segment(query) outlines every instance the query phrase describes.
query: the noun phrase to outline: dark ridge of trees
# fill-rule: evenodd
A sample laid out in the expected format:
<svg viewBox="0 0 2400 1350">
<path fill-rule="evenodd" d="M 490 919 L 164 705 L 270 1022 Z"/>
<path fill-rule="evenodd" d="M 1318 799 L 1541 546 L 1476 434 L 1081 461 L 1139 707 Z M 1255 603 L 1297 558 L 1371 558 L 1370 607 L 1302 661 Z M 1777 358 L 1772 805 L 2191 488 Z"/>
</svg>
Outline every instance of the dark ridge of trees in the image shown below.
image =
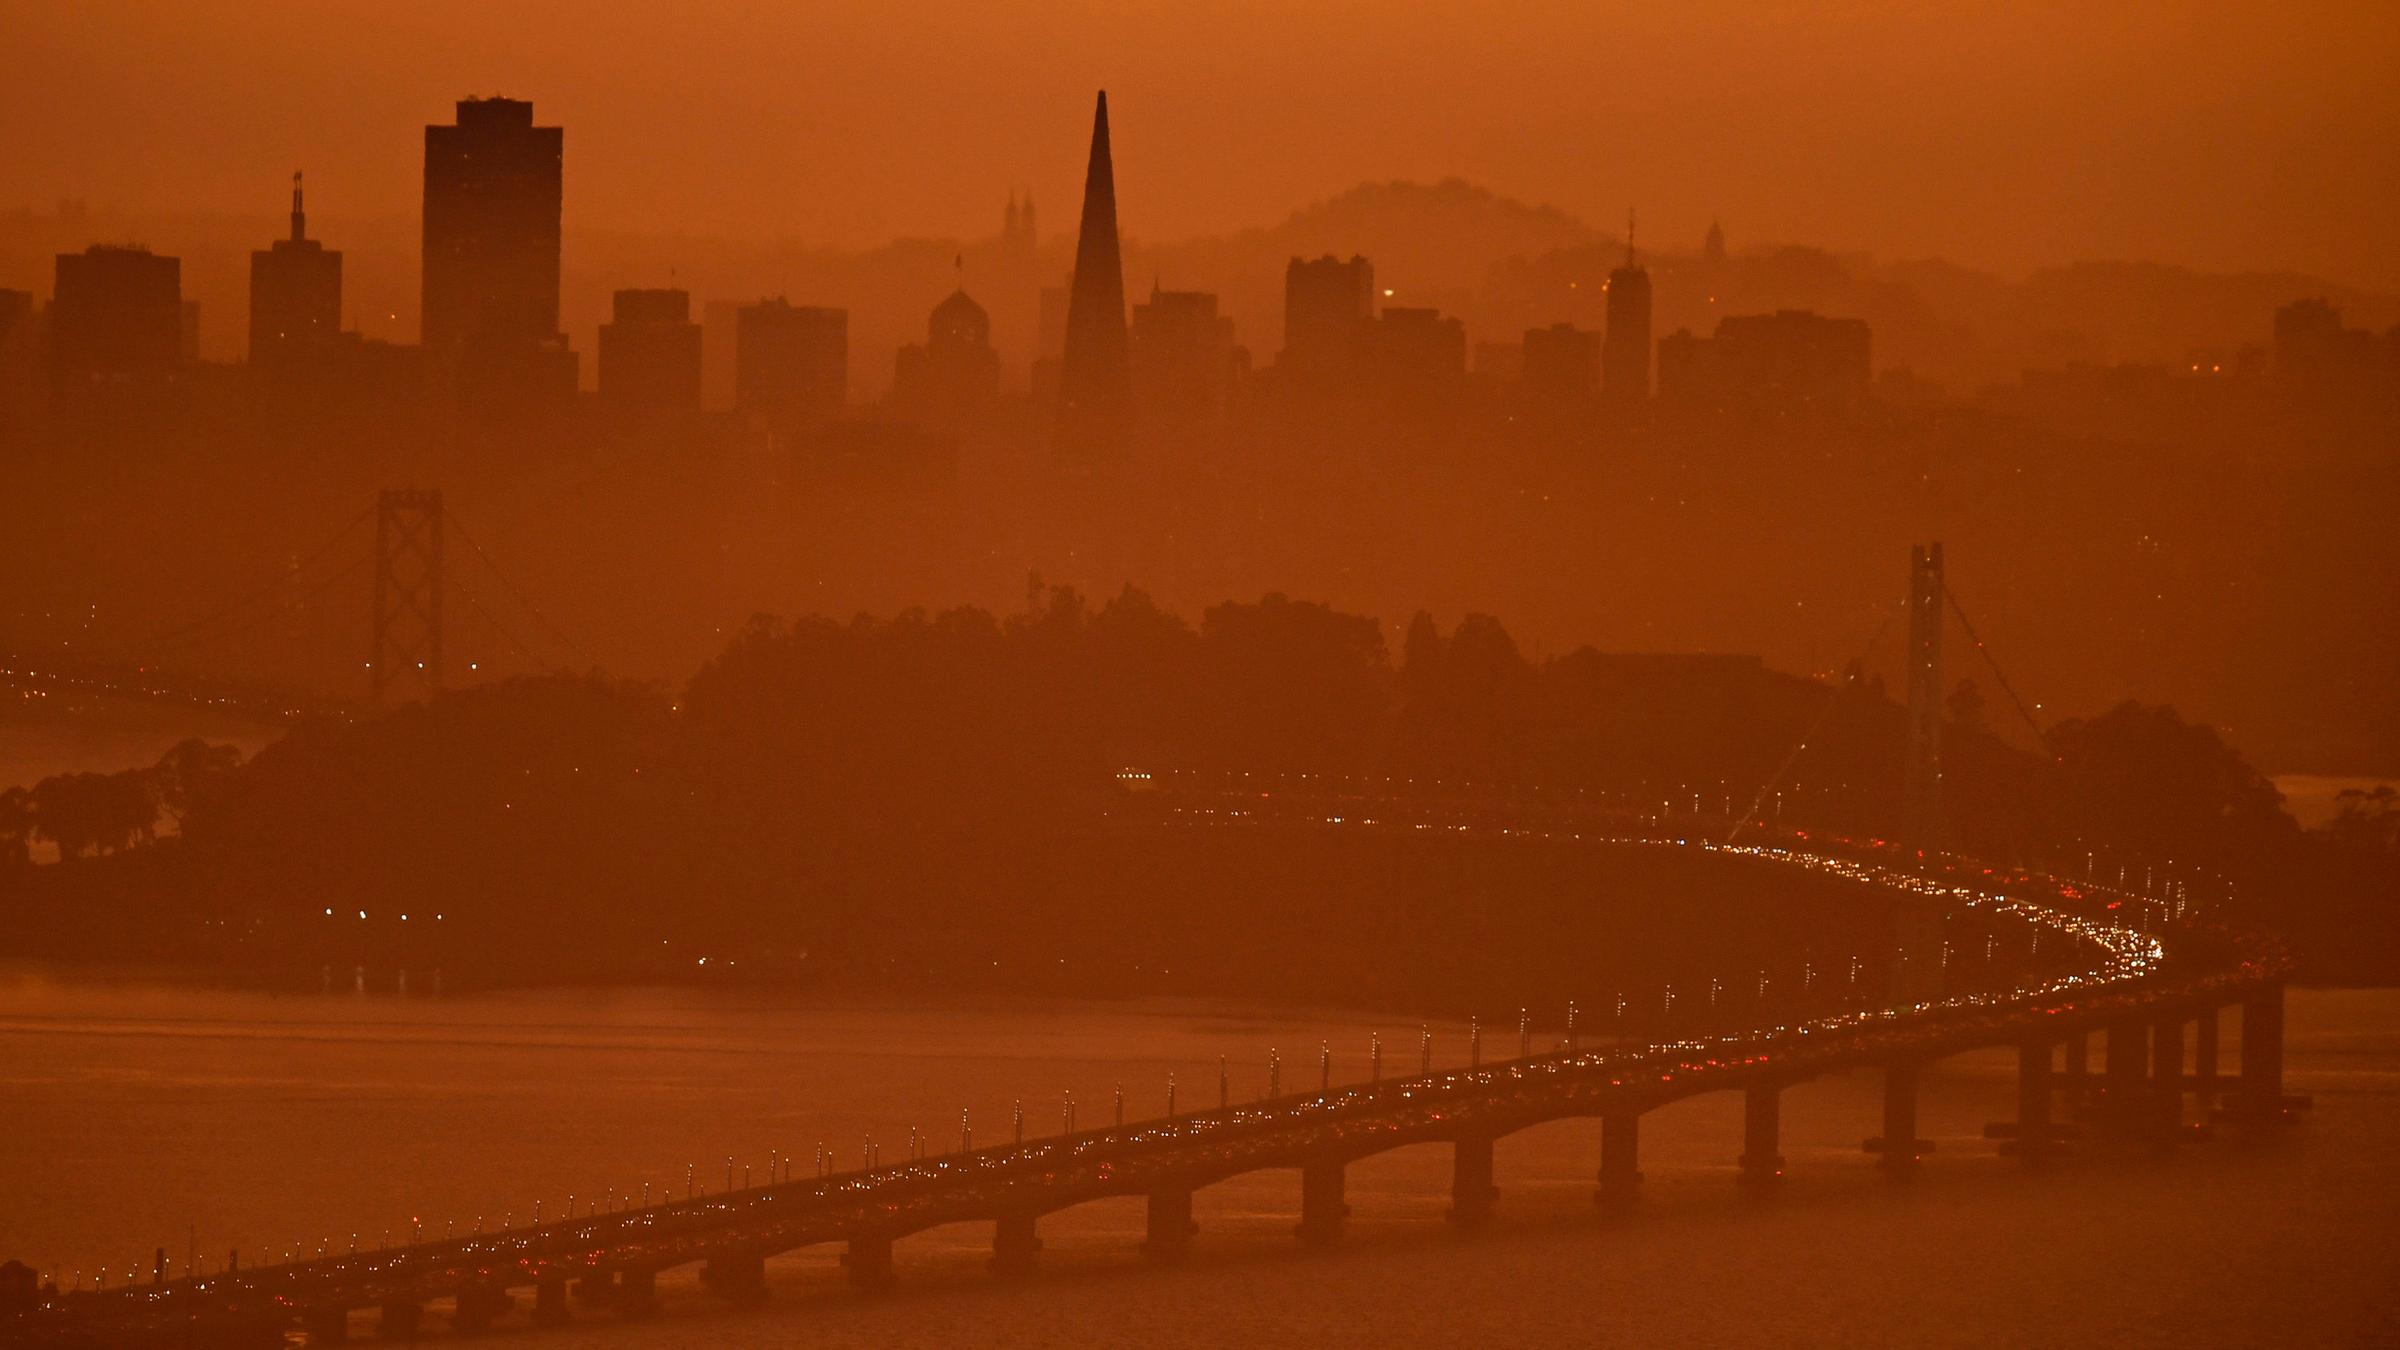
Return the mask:
<svg viewBox="0 0 2400 1350">
<path fill-rule="evenodd" d="M 162 814 L 170 825 L 179 824 L 194 801 L 212 794 L 241 763 L 239 749 L 188 739 L 170 748 L 154 766 L 107 774 L 83 772 L 54 775 L 27 787 L 12 787 L 0 792 L 0 873 L 30 864 L 33 844 L 43 841 L 55 847 L 62 862 L 112 855 L 156 841 Z"/>
<path fill-rule="evenodd" d="M 1753 658 L 1575 653 L 1529 661 L 1497 619 L 1471 614 L 1448 632 L 1419 614 L 1394 661 L 1374 620 L 1278 595 L 1210 608 L 1195 627 L 1131 588 L 1095 608 L 1073 589 L 1033 586 L 1024 613 L 908 611 L 888 619 L 753 619 L 674 696 L 597 676 L 525 678 L 473 687 L 368 720 L 306 723 L 244 764 L 232 750 L 189 741 L 133 774 L 65 775 L 0 795 L 0 909 L 38 952 L 129 929 L 168 946 L 198 923 L 211 950 L 310 962 L 441 960 L 507 977 L 668 970 L 735 950 L 768 967 L 926 978 L 1180 968 L 1219 987 L 1305 969 L 1345 940 L 1455 992 L 1439 952 L 1388 931 L 1438 934 L 1476 923 L 1540 947 L 1498 890 L 1469 898 L 1403 893 L 1416 868 L 1377 862 L 1372 885 L 1267 845 L 1226 868 L 1110 835 L 1111 772 L 1122 764 L 1391 778 L 1395 791 L 1584 792 L 1642 808 L 1760 809 L 1783 824 L 1881 838 L 1897 819 L 1904 716 L 1876 681 L 1852 674 L 1835 686 L 1767 671 Z M 2328 979 L 2390 974 L 2400 869 L 2393 801 L 2360 796 L 2330 832 L 2300 832 L 2267 782 L 2210 729 L 2135 703 L 2049 729 L 2047 756 L 2000 736 L 1971 682 L 1949 699 L 1947 802 L 1953 842 L 1992 860 L 2061 862 L 2084 855 L 2165 863 L 2229 878 L 2244 915 L 2293 935 Z M 32 841 L 56 841 L 66 866 L 26 868 Z M 1295 939 L 1306 949 L 1266 962 L 1257 948 Z"/>
</svg>

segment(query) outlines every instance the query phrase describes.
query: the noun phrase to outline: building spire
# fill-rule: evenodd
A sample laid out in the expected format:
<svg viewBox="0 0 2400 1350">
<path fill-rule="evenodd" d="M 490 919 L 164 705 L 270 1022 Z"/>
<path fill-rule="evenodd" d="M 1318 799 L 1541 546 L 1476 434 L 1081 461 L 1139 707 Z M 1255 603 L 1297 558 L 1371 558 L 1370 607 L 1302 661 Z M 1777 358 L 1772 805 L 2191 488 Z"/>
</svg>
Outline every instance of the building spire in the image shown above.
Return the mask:
<svg viewBox="0 0 2400 1350">
<path fill-rule="evenodd" d="M 305 241 L 305 217 L 301 171 L 295 170 L 292 176 L 292 191 L 290 217 L 291 238 L 294 243 Z"/>
<path fill-rule="evenodd" d="M 1097 98 L 1074 273 L 1071 284 L 1060 390 L 1063 433 L 1086 448 L 1110 438 L 1116 423 L 1129 409 L 1130 381 L 1124 292 L 1105 90 Z"/>
<path fill-rule="evenodd" d="M 1636 266 L 1635 233 L 1636 216 L 1634 208 L 1628 207 L 1628 223 L 1626 235 L 1626 267 L 1630 269 Z"/>
</svg>

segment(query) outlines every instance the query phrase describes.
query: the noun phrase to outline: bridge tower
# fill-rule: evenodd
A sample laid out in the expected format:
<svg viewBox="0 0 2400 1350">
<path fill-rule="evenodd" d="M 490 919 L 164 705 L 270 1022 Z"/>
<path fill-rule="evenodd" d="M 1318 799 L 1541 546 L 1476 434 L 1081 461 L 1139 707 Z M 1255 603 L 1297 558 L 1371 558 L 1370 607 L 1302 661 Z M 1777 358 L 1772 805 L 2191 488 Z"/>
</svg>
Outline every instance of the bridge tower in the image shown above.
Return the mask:
<svg viewBox="0 0 2400 1350">
<path fill-rule="evenodd" d="M 1943 705 L 1941 644 L 1944 592 L 1942 543 L 1936 542 L 1911 549 L 1906 688 L 1908 735 L 1900 843 L 1907 851 L 1934 850 L 1942 845 L 1942 727 Z"/>
<path fill-rule="evenodd" d="M 369 670 L 372 699 L 381 703 L 394 688 L 430 696 L 443 686 L 443 571 L 444 507 L 440 489 L 389 489 L 379 494 L 372 606 L 372 640 Z"/>
<path fill-rule="evenodd" d="M 1936 542 L 1911 548 L 1906 681 L 1907 738 L 1899 844 L 1907 854 L 1936 851 L 1943 845 L 1941 741 L 1943 706 L 1941 644 L 1945 598 L 1942 544 Z M 1893 990 L 1895 1004 L 1909 1004 L 1939 995 L 1943 968 L 1941 914 L 1931 901 L 1899 900 L 1894 907 Z"/>
</svg>

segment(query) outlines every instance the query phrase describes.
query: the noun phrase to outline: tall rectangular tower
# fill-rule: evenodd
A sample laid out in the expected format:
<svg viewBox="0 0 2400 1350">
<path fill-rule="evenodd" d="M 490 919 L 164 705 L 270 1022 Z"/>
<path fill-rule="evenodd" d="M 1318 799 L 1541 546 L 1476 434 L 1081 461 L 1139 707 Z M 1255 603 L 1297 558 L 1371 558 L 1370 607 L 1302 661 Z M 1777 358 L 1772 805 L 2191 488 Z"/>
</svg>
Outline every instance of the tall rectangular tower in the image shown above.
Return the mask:
<svg viewBox="0 0 2400 1350">
<path fill-rule="evenodd" d="M 275 241 L 270 249 L 253 251 L 250 274 L 249 361 L 272 364 L 332 342 L 341 330 L 342 254 L 307 236 L 301 175 L 294 172 L 289 237 Z"/>
<path fill-rule="evenodd" d="M 470 345 L 504 352 L 559 345 L 563 128 L 534 126 L 532 103 L 497 97 L 465 99 L 456 105 L 456 124 L 425 128 L 421 323 L 424 346 L 436 365 L 454 363 Z"/>
<path fill-rule="evenodd" d="M 1602 347 L 1602 393 L 1610 404 L 1628 408 L 1646 403 L 1651 391 L 1652 335 L 1652 286 L 1648 271 L 1637 263 L 1629 234 L 1626 265 L 1611 271 L 1607 289 L 1607 325 Z"/>
<path fill-rule="evenodd" d="M 102 387 L 165 381 L 183 365 L 184 304 L 180 292 L 180 260 L 138 248 L 94 245 L 80 254 L 58 254 L 49 317 L 51 361 L 54 388 L 63 395 L 90 393 Z"/>
<path fill-rule="evenodd" d="M 697 412 L 701 404 L 703 337 L 701 326 L 690 321 L 688 292 L 678 289 L 623 289 L 614 292 L 612 321 L 600 327 L 598 335 L 598 392 L 602 400 L 622 406 L 643 406 Z"/>
<path fill-rule="evenodd" d="M 1286 270 L 1284 346 L 1278 364 L 1297 374 L 1316 376 L 1347 371 L 1357 363 L 1374 310 L 1374 273 L 1371 261 L 1356 254 L 1347 260 L 1328 255 L 1312 260 L 1293 257 Z"/>
</svg>

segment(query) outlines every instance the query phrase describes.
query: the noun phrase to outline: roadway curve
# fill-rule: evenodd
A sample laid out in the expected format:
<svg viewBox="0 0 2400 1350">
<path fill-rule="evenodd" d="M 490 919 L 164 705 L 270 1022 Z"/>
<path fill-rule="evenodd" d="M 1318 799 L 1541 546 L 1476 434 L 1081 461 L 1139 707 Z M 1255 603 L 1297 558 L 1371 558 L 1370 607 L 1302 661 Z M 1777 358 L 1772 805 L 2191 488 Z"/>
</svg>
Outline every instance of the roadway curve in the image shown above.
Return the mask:
<svg viewBox="0 0 2400 1350">
<path fill-rule="evenodd" d="M 2075 944 L 2081 967 L 2013 990 L 1928 998 L 1902 1007 L 1815 1017 L 1725 1035 L 1623 1048 L 1579 1049 L 1048 1138 L 443 1241 L 58 1298 L 20 1317 L 24 1343 L 43 1345 L 181 1344 L 197 1329 L 201 1344 L 263 1345 L 312 1313 L 459 1298 L 506 1306 L 498 1291 L 626 1272 L 654 1272 L 696 1261 L 749 1261 L 810 1244 L 843 1241 L 888 1253 L 890 1239 L 955 1221 L 1012 1220 L 1028 1226 L 1032 1217 L 1109 1196 L 1181 1194 L 1244 1171 L 1321 1167 L 1417 1143 L 1490 1139 L 1560 1117 L 1627 1117 L 1697 1093 L 1783 1084 L 1862 1066 L 1913 1065 L 1989 1046 L 2047 1047 L 2076 1033 L 2183 1017 L 2279 988 L 2289 966 L 2277 947 L 2186 922 L 2155 930 L 2126 924 L 2139 899 L 2027 873 L 2001 874 L 1953 859 L 1906 871 L 1866 849 L 1846 850 L 1798 839 L 1740 846 L 1708 842 L 1667 827 L 1635 838 L 1553 828 L 1505 830 L 1513 836 L 1615 847 L 1675 848 L 1833 875 L 1889 897 L 2031 926 Z M 1377 821 L 1350 814 L 1318 816 L 1326 828 L 1481 829 L 1417 818 L 1387 803 Z"/>
</svg>

